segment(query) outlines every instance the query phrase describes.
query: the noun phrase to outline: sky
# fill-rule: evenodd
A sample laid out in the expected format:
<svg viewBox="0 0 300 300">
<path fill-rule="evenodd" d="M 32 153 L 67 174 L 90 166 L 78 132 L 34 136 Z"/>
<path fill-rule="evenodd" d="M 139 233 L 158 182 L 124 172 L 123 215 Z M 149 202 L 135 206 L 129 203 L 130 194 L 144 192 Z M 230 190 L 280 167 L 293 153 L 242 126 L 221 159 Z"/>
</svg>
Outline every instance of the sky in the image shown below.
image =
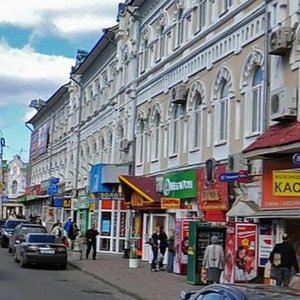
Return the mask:
<svg viewBox="0 0 300 300">
<path fill-rule="evenodd" d="M 4 138 L 6 142 L 3 152 L 3 160 L 10 160 L 16 155 L 20 155 L 24 161 L 28 161 L 31 131 L 25 126 L 26 122 L 32 118 L 36 111 L 28 106 L 32 99 L 39 99 L 48 100 L 62 85 L 68 82 L 71 69 L 75 64 L 76 53 L 78 49 L 90 51 L 102 35 L 102 30 L 116 24 L 118 5 L 123 0 L 91 0 L 87 1 L 77 0 L 11 0 L 1 1 L 0 8 L 0 137 Z"/>
</svg>

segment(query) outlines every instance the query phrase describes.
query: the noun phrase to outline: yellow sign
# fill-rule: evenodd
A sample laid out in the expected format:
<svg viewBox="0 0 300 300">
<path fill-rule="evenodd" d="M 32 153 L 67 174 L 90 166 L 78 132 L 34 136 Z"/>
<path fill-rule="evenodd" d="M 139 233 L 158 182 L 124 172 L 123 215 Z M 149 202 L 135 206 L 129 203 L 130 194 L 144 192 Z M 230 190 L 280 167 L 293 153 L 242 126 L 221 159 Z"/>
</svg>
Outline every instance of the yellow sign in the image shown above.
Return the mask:
<svg viewBox="0 0 300 300">
<path fill-rule="evenodd" d="M 273 171 L 273 180 L 272 185 L 273 195 L 276 196 L 300 196 L 300 172 L 295 172 L 277 171 Z"/>
<path fill-rule="evenodd" d="M 173 208 L 177 209 L 180 208 L 180 198 L 163 198 L 162 196 L 161 201 L 161 208 L 164 209 L 169 209 Z"/>
<path fill-rule="evenodd" d="M 0 183 L 0 190 L 3 190 L 5 188 L 5 184 L 1 182 Z"/>
</svg>

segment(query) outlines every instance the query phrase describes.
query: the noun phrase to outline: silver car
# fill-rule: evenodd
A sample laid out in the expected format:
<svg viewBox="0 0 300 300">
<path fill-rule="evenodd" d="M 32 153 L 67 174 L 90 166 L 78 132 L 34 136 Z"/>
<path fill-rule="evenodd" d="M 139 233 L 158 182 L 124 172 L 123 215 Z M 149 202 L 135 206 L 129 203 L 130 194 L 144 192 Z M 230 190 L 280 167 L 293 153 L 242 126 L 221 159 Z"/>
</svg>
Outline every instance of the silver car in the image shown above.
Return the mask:
<svg viewBox="0 0 300 300">
<path fill-rule="evenodd" d="M 67 249 L 63 242 L 54 235 L 45 233 L 28 233 L 23 239 L 20 243 L 16 245 L 15 250 L 13 256 L 14 261 L 19 263 L 22 268 L 26 267 L 31 264 L 40 264 L 55 265 L 62 269 L 66 269 L 67 265 Z"/>
</svg>

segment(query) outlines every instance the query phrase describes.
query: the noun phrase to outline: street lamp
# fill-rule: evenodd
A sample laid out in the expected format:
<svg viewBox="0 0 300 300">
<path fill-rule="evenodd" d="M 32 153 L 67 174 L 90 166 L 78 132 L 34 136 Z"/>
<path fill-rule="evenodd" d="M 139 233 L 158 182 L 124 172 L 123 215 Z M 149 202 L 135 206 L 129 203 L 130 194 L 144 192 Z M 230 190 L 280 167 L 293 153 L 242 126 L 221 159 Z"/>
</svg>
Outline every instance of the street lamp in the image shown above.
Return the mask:
<svg viewBox="0 0 300 300">
<path fill-rule="evenodd" d="M 3 183 L 3 175 L 2 164 L 3 152 L 3 148 L 5 145 L 5 140 L 2 136 L 2 131 L 0 130 L 1 137 L 0 140 L 0 191 L 2 191 L 5 187 L 5 185 Z M 3 198 L 1 194 L 0 196 L 0 217 L 2 220 L 3 216 Z"/>
</svg>

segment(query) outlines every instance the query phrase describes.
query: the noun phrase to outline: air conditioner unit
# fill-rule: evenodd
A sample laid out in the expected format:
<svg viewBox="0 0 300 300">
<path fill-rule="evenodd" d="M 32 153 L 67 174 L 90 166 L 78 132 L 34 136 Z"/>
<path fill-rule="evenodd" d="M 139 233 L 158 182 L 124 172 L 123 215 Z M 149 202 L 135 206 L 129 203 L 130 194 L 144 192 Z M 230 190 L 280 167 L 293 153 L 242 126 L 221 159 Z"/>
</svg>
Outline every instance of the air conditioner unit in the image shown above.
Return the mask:
<svg viewBox="0 0 300 300">
<path fill-rule="evenodd" d="M 292 46 L 293 35 L 293 31 L 290 27 L 286 27 L 280 26 L 275 29 L 277 30 L 272 31 L 269 38 L 269 54 L 280 55 L 282 56 L 286 54 L 290 50 Z"/>
<path fill-rule="evenodd" d="M 172 93 L 172 103 L 175 104 L 185 104 L 187 100 L 188 89 L 187 88 L 184 84 L 180 84 L 174 87 L 173 86 Z"/>
<path fill-rule="evenodd" d="M 128 139 L 123 139 L 121 142 L 120 147 L 120 151 L 127 152 L 129 151 L 130 141 L 126 140 Z"/>
<path fill-rule="evenodd" d="M 277 121 L 289 119 L 295 119 L 297 116 L 297 89 L 293 87 L 283 87 L 285 88 L 278 89 L 271 92 L 271 111 L 270 116 L 272 121 Z"/>
</svg>

